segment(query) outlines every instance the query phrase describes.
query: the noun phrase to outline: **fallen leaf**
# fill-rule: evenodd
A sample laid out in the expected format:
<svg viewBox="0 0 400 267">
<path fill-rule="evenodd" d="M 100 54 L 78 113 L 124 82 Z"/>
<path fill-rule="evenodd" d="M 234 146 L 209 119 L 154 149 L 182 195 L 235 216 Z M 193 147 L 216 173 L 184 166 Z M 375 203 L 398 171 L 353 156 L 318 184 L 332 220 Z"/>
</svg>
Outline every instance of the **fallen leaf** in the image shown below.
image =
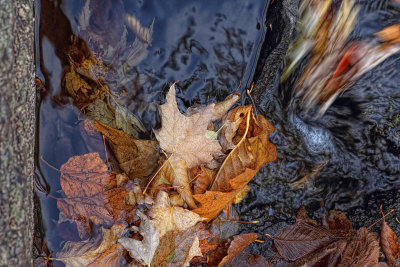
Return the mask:
<svg viewBox="0 0 400 267">
<path fill-rule="evenodd" d="M 193 226 L 198 222 L 203 220 L 199 215 L 189 210 L 179 207 L 171 206 L 169 198 L 167 193 L 163 191 L 159 191 L 156 199 L 155 204 L 151 209 L 151 214 L 152 220 L 156 228 L 158 229 L 160 238 L 162 238 L 167 232 L 172 231 L 183 231 Z"/>
<path fill-rule="evenodd" d="M 241 95 L 239 93 L 235 93 L 227 96 L 224 101 L 216 103 L 214 107 L 214 112 L 213 116 L 212 121 L 215 121 L 221 118 L 225 115 L 232 106 L 240 99 Z"/>
<path fill-rule="evenodd" d="M 246 185 L 241 191 L 237 193 L 232 201 L 233 204 L 237 204 L 241 202 L 245 197 L 250 190 L 251 190 L 250 186 Z"/>
<path fill-rule="evenodd" d="M 122 255 L 122 246 L 117 244 L 117 240 L 122 234 L 125 228 L 125 225 L 121 224 L 119 225 L 114 225 L 109 229 L 101 228 L 101 231 L 94 238 L 79 242 L 75 242 L 69 241 L 65 243 L 61 251 L 56 254 L 56 260 L 61 261 L 68 267 L 95 266 L 121 266 L 125 261 Z"/>
<path fill-rule="evenodd" d="M 184 231 L 172 231 L 167 233 L 161 238 L 159 247 L 156 251 L 155 256 L 153 260 L 152 266 L 174 266 L 178 267 L 183 266 L 189 266 L 189 263 L 193 257 L 198 256 L 202 256 L 201 250 L 199 246 L 199 242 L 198 233 L 200 226 L 194 226 L 196 227 L 189 228 Z"/>
<path fill-rule="evenodd" d="M 157 229 L 151 220 L 144 214 L 138 210 L 137 214 L 141 219 L 140 225 L 138 229 L 139 233 L 143 236 L 143 240 L 141 241 L 130 238 L 124 237 L 117 240 L 123 247 L 129 251 L 131 257 L 138 261 L 142 264 L 150 266 L 155 252 L 160 242 L 159 233 Z"/>
<path fill-rule="evenodd" d="M 202 205 L 200 207 L 193 210 L 192 211 L 198 214 L 202 217 L 207 218 L 207 222 L 217 216 L 220 211 L 224 209 L 247 184 L 254 176 L 256 173 L 256 171 L 249 169 L 245 169 L 245 171 L 230 181 L 231 191 L 226 192 L 216 191 L 207 191 L 203 194 L 199 194 L 193 195 L 194 199 Z"/>
<path fill-rule="evenodd" d="M 136 117 L 136 116 L 125 107 L 121 106 L 122 105 L 117 104 L 115 111 L 115 122 L 116 126 L 115 128 L 123 131 L 128 134 L 138 138 L 140 132 L 145 132 L 146 130 L 142 124 Z"/>
<path fill-rule="evenodd" d="M 263 266 L 265 267 L 270 266 L 268 262 L 263 256 L 259 255 L 254 255 L 249 253 L 245 251 L 243 251 L 240 253 L 232 260 L 224 265 L 226 267 L 234 267 L 238 266 L 243 267 Z"/>
<path fill-rule="evenodd" d="M 117 130 L 99 122 L 95 121 L 94 125 L 98 131 L 105 135 L 120 165 L 119 166 L 131 179 L 138 178 L 142 179 L 151 175 L 157 167 L 157 162 L 159 158 L 159 154 L 156 149 L 157 142 L 150 140 L 139 140 L 124 132 L 119 130 Z"/>
<path fill-rule="evenodd" d="M 290 225 L 278 230 L 273 238 L 274 242 L 274 246 L 280 255 L 286 260 L 290 261 L 294 261 L 299 259 L 325 246 L 334 241 L 338 240 L 342 236 L 337 236 L 324 227 L 300 220 L 294 224 Z"/>
<path fill-rule="evenodd" d="M 228 263 L 233 259 L 251 243 L 259 236 L 255 233 L 249 233 L 247 234 L 242 234 L 231 237 L 220 242 L 218 248 L 213 251 L 208 255 L 208 259 L 207 266 L 216 266 L 221 267 Z"/>
<path fill-rule="evenodd" d="M 155 136 L 160 143 L 160 147 L 171 154 L 169 161 L 175 173 L 173 185 L 183 187 L 182 197 L 191 208 L 196 208 L 190 189 L 187 172 L 189 168 L 212 161 L 214 155 L 221 154 L 221 148 L 217 140 L 213 140 L 207 139 L 205 135 L 207 128 L 213 117 L 214 111 L 214 104 L 209 105 L 200 112 L 187 116 L 181 113 L 178 108 L 176 101 L 175 90 L 175 85 L 172 85 L 166 97 L 166 103 L 160 106 L 162 128 L 158 130 L 154 130 Z"/>
<path fill-rule="evenodd" d="M 113 112 L 109 109 L 108 105 L 102 100 L 97 99 L 96 101 L 92 103 L 88 106 L 86 116 L 94 120 L 101 122 L 101 123 L 113 128 L 116 128 L 115 116 Z"/>
<path fill-rule="evenodd" d="M 213 218 L 232 201 L 237 194 L 242 190 L 264 164 L 276 159 L 276 147 L 268 141 L 268 135 L 274 130 L 273 126 L 268 123 L 264 117 L 260 115 L 255 118 L 252 112 L 252 106 L 240 106 L 227 113 L 227 120 L 232 117 L 235 121 L 239 117 L 239 123 L 235 129 L 237 141 L 233 141 L 235 147 L 226 158 L 220 168 L 209 187 L 211 191 L 207 191 L 203 194 L 197 194 L 193 196 L 202 206 L 192 211 L 210 220 Z"/>
<path fill-rule="evenodd" d="M 115 174 L 111 173 L 100 157 L 98 153 L 90 153 L 79 156 L 71 157 L 68 161 L 61 166 L 60 170 L 61 174 L 60 179 L 61 186 L 67 197 L 73 197 L 84 196 L 89 197 L 109 189 L 116 187 Z"/>
<path fill-rule="evenodd" d="M 258 236 L 258 234 L 254 233 L 247 233 L 249 234 L 244 234 L 238 235 L 233 237 L 233 239 L 230 244 L 228 249 L 227 254 L 221 261 L 218 266 L 220 267 L 223 266 L 232 260 L 245 248 L 250 244 L 256 240 Z"/>
<path fill-rule="evenodd" d="M 380 242 L 382 250 L 385 255 L 385 257 L 388 262 L 390 266 L 399 266 L 396 262 L 399 256 L 399 243 L 397 242 L 398 238 L 397 236 L 389 226 L 386 222 L 384 218 L 383 217 L 382 226 L 381 224 Z"/>
<path fill-rule="evenodd" d="M 216 172 L 203 166 L 196 166 L 190 170 L 190 177 L 192 181 L 193 179 L 193 194 L 201 194 L 205 192 L 211 181 L 214 176 L 215 176 Z"/>
<path fill-rule="evenodd" d="M 358 266 L 373 267 L 377 265 L 379 256 L 380 249 L 379 245 L 378 236 L 376 233 L 370 232 L 364 227 L 357 231 L 356 235 L 349 240 L 346 248 L 342 256 L 339 266 Z"/>
</svg>

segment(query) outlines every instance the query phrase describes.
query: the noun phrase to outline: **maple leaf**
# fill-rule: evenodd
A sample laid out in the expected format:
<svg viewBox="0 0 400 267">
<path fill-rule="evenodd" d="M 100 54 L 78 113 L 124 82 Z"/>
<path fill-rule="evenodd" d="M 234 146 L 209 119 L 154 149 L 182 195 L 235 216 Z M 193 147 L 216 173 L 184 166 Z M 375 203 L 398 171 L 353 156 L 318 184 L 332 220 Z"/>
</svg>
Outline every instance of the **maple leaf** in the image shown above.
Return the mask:
<svg viewBox="0 0 400 267">
<path fill-rule="evenodd" d="M 140 225 L 138 229 L 139 233 L 143 236 L 143 240 L 141 241 L 130 238 L 123 237 L 117 240 L 123 247 L 127 249 L 132 257 L 141 263 L 149 266 L 152 261 L 155 252 L 159 244 L 160 239 L 159 237 L 159 233 L 153 222 L 144 214 L 138 210 L 137 214 L 141 219 Z"/>
<path fill-rule="evenodd" d="M 117 244 L 117 240 L 122 234 L 125 228 L 123 224 L 118 225 L 116 224 L 110 229 L 101 228 L 101 232 L 91 239 L 79 242 L 73 242 L 69 241 L 65 243 L 61 251 L 56 254 L 56 260 L 61 261 L 68 267 L 95 266 L 122 266 L 125 262 L 122 252 L 123 249 L 121 245 Z"/>
<path fill-rule="evenodd" d="M 105 135 L 119 163 L 120 168 L 131 178 L 145 178 L 152 174 L 156 168 L 159 155 L 156 149 L 157 141 L 147 140 L 139 140 L 124 132 L 113 128 L 99 122 L 95 120 L 94 125 L 98 131 Z"/>
<path fill-rule="evenodd" d="M 163 191 L 160 191 L 157 196 L 155 203 L 151 210 L 151 216 L 153 219 L 152 221 L 159 231 L 160 238 L 164 236 L 167 232 L 172 231 L 183 231 L 193 226 L 198 222 L 203 220 L 199 215 L 189 210 L 179 207 L 171 206 L 169 198 L 167 193 Z"/>
<path fill-rule="evenodd" d="M 187 116 L 181 113 L 178 108 L 176 101 L 175 90 L 175 86 L 173 83 L 166 97 L 166 103 L 160 106 L 162 128 L 158 130 L 153 130 L 158 141 L 162 149 L 172 154 L 169 159 L 169 161 L 175 173 L 173 184 L 184 188 L 182 192 L 182 197 L 191 208 L 195 208 L 196 206 L 192 197 L 188 179 L 187 170 L 202 163 L 210 162 L 213 158 L 213 156 L 221 154 L 221 148 L 217 140 L 213 140 L 207 139 L 205 135 L 207 128 L 213 117 L 214 113 L 214 104 L 211 104 L 204 108 L 200 112 Z"/>
</svg>

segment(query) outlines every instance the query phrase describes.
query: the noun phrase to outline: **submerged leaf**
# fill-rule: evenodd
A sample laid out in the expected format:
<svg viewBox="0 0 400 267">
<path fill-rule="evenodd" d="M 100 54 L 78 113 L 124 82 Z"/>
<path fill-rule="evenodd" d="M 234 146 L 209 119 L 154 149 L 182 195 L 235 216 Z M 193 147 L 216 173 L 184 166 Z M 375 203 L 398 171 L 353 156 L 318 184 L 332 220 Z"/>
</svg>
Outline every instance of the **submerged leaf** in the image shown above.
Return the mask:
<svg viewBox="0 0 400 267">
<path fill-rule="evenodd" d="M 105 135 L 119 163 L 120 168 L 132 179 L 137 178 L 142 178 L 150 176 L 156 170 L 159 155 L 156 149 L 157 142 L 150 140 L 139 140 L 124 132 L 110 127 L 99 122 L 95 121 L 94 125 L 98 131 Z"/>
<path fill-rule="evenodd" d="M 155 252 L 159 244 L 160 239 L 159 238 L 159 233 L 157 229 L 153 223 L 146 215 L 139 211 L 137 211 L 137 215 L 141 218 L 141 222 L 139 228 L 139 233 L 143 236 L 143 240 L 141 241 L 130 238 L 123 237 L 117 240 L 123 247 L 127 249 L 132 257 L 141 263 L 149 266 L 152 261 Z"/>
<path fill-rule="evenodd" d="M 122 254 L 122 246 L 116 243 L 118 239 L 122 234 L 125 228 L 125 225 L 113 225 L 110 230 L 102 228 L 100 233 L 93 238 L 85 241 L 77 242 L 72 242 L 70 241 L 66 242 L 61 251 L 56 254 L 56 259 L 63 262 L 68 267 L 95 266 L 121 266 L 125 261 Z"/>
</svg>

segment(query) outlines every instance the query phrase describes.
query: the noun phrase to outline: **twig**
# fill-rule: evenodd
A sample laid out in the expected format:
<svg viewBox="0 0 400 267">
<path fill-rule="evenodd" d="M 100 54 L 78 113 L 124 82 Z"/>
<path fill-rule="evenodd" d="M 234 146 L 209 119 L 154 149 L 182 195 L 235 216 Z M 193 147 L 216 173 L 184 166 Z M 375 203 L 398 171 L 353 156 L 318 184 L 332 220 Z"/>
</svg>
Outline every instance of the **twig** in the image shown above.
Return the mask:
<svg viewBox="0 0 400 267">
<path fill-rule="evenodd" d="M 146 192 L 149 186 L 155 178 L 157 175 L 173 155 L 172 153 L 170 157 L 168 157 L 164 151 L 162 151 L 167 158 L 167 159 L 161 166 L 157 171 L 152 177 L 147 184 L 142 194 L 145 195 Z"/>
</svg>

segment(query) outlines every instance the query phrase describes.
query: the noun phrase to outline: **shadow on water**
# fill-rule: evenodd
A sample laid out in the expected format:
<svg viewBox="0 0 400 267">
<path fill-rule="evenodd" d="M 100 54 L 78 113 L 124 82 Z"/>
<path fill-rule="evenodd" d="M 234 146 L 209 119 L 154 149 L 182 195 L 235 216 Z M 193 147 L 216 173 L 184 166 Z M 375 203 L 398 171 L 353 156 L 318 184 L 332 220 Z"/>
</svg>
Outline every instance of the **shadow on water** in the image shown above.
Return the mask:
<svg viewBox="0 0 400 267">
<path fill-rule="evenodd" d="M 250 184 L 252 189 L 244 200 L 236 206 L 242 220 L 260 220 L 258 225 L 241 224 L 240 232 L 273 233 L 284 225 L 293 222 L 295 214 L 300 205 L 306 205 L 310 213 L 318 216 L 331 209 L 344 210 L 357 227 L 368 225 L 379 218 L 379 205 L 383 204 L 385 209 L 395 208 L 399 215 L 400 155 L 400 74 L 400 55 L 396 54 L 362 77 L 355 85 L 336 100 L 324 116 L 315 121 L 290 102 L 293 86 L 302 67 L 284 84 L 278 84 L 283 57 L 290 41 L 296 15 L 295 1 L 273 1 L 265 15 L 269 1 L 205 1 L 190 3 L 179 1 L 115 1 L 104 9 L 113 11 L 99 13 L 100 18 L 91 22 L 101 34 L 111 26 L 103 21 L 121 19 L 124 12 L 134 15 L 148 28 L 154 20 L 152 41 L 147 56 L 138 65 L 125 71 L 123 77 L 109 77 L 109 85 L 116 91 L 125 93 L 124 104 L 140 118 L 148 131 L 159 126 L 159 117 L 156 109 L 171 81 L 178 81 L 178 100 L 181 110 L 195 103 L 207 103 L 214 100 L 222 100 L 226 95 L 235 91 L 244 92 L 252 82 L 256 83 L 253 97 L 258 109 L 277 129 L 269 138 L 277 146 L 278 158 L 262 168 Z M 37 75 L 45 86 L 40 95 L 36 172 L 40 185 L 36 186 L 37 206 L 41 208 L 42 226 L 37 232 L 46 236 L 50 250 L 59 251 L 62 240 L 73 240 L 77 238 L 73 224 L 57 224 L 59 212 L 56 203 L 60 193 L 59 173 L 39 159 L 41 155 L 51 166 L 58 168 L 72 156 L 99 151 L 101 158 L 105 158 L 102 136 L 85 136 L 80 111 L 67 96 L 62 84 L 64 66 L 68 64 L 65 52 L 71 44 L 71 35 L 76 33 L 92 50 L 101 49 L 79 30 L 79 15 L 85 4 L 85 0 L 63 1 L 37 0 L 40 24 L 37 34 Z M 352 34 L 353 39 L 366 38 L 388 25 L 399 23 L 400 6 L 388 1 L 366 1 L 357 1 L 361 6 L 358 23 Z M 272 242 L 268 240 L 263 244 L 255 243 L 250 246 L 251 252 L 267 255 Z M 113 33 L 104 37 L 103 43 L 117 42 L 120 34 Z M 308 177 L 307 183 L 296 187 L 293 183 L 303 177 Z M 132 43 L 136 36 L 128 30 L 127 42 Z M 112 59 L 108 61 L 120 67 L 125 64 Z M 242 104 L 251 102 L 243 96 Z"/>
</svg>

